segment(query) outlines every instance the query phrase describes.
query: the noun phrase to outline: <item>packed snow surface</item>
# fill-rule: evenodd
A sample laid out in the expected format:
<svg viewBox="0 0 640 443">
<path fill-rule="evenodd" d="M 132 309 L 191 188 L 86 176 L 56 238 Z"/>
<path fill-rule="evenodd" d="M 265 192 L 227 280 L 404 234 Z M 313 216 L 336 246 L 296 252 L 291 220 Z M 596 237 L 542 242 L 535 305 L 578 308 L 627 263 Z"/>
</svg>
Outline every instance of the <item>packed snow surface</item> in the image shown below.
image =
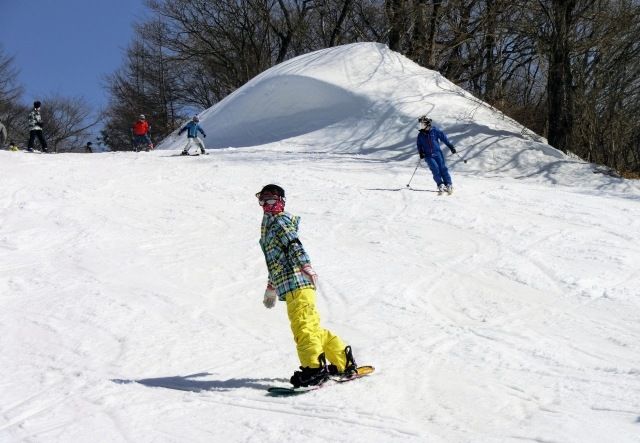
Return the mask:
<svg viewBox="0 0 640 443">
<path fill-rule="evenodd" d="M 186 138 L 170 137 L 155 152 L 42 155 L 0 151 L 0 413 L 0 441 L 61 442 L 285 442 L 639 442 L 640 429 L 640 186 L 598 172 L 593 166 L 561 154 L 535 135 L 440 77 L 380 45 L 360 44 L 328 49 L 293 59 L 262 74 L 201 116 L 210 156 L 178 157 Z M 267 273 L 258 241 L 262 213 L 253 194 L 270 181 L 287 189 L 287 210 L 302 217 L 300 236 L 320 277 L 318 304 L 323 323 L 352 345 L 357 362 L 377 367 L 373 376 L 289 398 L 267 397 L 268 386 L 284 386 L 298 364 L 283 302 L 270 311 L 261 304 Z M 407 188 L 418 159 L 415 150 L 416 116 L 427 113 L 449 136 L 461 155 L 446 154 L 456 189 L 453 195 L 437 196 L 429 171 L 422 164 Z"/>
</svg>

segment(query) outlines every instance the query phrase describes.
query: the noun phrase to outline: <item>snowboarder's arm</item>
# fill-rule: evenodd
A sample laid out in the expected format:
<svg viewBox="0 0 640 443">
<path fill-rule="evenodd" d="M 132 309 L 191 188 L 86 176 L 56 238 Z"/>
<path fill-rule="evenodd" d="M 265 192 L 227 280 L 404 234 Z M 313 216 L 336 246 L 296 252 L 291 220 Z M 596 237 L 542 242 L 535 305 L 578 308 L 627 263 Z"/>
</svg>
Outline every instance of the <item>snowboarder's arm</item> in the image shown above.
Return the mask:
<svg viewBox="0 0 640 443">
<path fill-rule="evenodd" d="M 181 129 L 180 130 L 178 133 L 178 135 L 180 135 L 184 132 L 186 131 L 188 126 L 186 126 Z"/>
<path fill-rule="evenodd" d="M 203 136 L 204 137 L 206 138 L 206 134 L 202 128 L 198 125 L 197 128 L 198 130 Z"/>
<path fill-rule="evenodd" d="M 284 253 L 293 266 L 301 268 L 310 263 L 310 259 L 305 250 L 300 240 L 299 240 L 296 227 L 290 222 L 280 218 L 278 218 L 278 223 L 280 227 L 278 234 L 279 240 L 283 246 Z"/>
</svg>

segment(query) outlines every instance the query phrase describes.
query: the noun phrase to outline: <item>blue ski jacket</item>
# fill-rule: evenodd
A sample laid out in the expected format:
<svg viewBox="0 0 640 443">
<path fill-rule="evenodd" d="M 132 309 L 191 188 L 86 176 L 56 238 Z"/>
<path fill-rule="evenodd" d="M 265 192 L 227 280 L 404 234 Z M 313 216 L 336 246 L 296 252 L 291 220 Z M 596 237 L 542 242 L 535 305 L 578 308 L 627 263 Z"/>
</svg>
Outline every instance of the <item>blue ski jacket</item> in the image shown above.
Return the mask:
<svg viewBox="0 0 640 443">
<path fill-rule="evenodd" d="M 440 146 L 439 141 L 441 141 L 447 145 L 451 151 L 455 146 L 450 142 L 444 133 L 440 129 L 433 127 L 428 131 L 421 129 L 419 132 L 417 139 L 417 146 L 418 152 L 426 158 L 433 157 L 436 148 L 440 154 Z"/>
<path fill-rule="evenodd" d="M 195 121 L 191 121 L 185 125 L 179 132 L 178 135 L 181 135 L 183 132 L 188 131 L 187 135 L 189 139 L 190 138 L 196 138 L 197 136 L 197 132 L 199 131 L 205 137 L 207 137 L 205 133 L 198 123 L 194 122 Z"/>
</svg>

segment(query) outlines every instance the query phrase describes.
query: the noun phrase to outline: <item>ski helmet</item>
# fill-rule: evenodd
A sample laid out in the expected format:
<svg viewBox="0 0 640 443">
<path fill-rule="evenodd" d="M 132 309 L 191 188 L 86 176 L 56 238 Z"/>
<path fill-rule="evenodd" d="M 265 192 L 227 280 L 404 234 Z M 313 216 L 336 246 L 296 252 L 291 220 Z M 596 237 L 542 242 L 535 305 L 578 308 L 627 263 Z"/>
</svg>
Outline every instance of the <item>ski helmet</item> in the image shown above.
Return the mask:
<svg viewBox="0 0 640 443">
<path fill-rule="evenodd" d="M 284 189 L 277 185 L 273 184 L 268 184 L 263 187 L 262 190 L 257 193 L 256 192 L 256 197 L 260 198 L 261 195 L 267 193 L 285 198 L 285 193 Z"/>
<path fill-rule="evenodd" d="M 192 119 L 194 122 L 199 122 L 199 117 L 196 115 L 194 115 Z"/>
<path fill-rule="evenodd" d="M 140 114 L 139 117 L 140 120 L 145 120 L 146 118 L 144 114 Z"/>
<path fill-rule="evenodd" d="M 39 101 L 34 101 L 34 103 L 33 104 L 35 109 L 39 109 L 41 106 L 41 102 Z"/>
<path fill-rule="evenodd" d="M 277 185 L 270 184 L 265 186 L 264 186 L 260 192 L 256 193 L 256 197 L 258 198 L 260 206 L 262 207 L 265 214 L 277 214 L 284 211 L 285 203 L 286 202 L 284 189 Z"/>
</svg>

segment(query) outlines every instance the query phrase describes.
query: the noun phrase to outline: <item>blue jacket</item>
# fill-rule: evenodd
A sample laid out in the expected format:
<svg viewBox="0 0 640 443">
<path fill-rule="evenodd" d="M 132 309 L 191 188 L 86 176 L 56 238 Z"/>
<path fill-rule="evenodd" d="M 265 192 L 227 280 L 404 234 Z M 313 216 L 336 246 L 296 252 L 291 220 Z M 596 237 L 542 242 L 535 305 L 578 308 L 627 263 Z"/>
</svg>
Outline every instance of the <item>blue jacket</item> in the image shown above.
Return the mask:
<svg viewBox="0 0 640 443">
<path fill-rule="evenodd" d="M 440 154 L 440 146 L 439 141 L 443 142 L 451 149 L 455 148 L 453 145 L 448 139 L 444 133 L 440 129 L 433 127 L 428 131 L 420 129 L 417 139 L 417 149 L 420 154 L 427 158 L 433 156 L 436 148 Z"/>
<path fill-rule="evenodd" d="M 181 135 L 184 131 L 188 131 L 187 135 L 189 139 L 190 138 L 194 138 L 197 137 L 197 132 L 200 131 L 204 137 L 207 137 L 205 133 L 198 123 L 194 122 L 195 121 L 190 121 L 188 124 L 179 131 L 178 135 Z"/>
</svg>

